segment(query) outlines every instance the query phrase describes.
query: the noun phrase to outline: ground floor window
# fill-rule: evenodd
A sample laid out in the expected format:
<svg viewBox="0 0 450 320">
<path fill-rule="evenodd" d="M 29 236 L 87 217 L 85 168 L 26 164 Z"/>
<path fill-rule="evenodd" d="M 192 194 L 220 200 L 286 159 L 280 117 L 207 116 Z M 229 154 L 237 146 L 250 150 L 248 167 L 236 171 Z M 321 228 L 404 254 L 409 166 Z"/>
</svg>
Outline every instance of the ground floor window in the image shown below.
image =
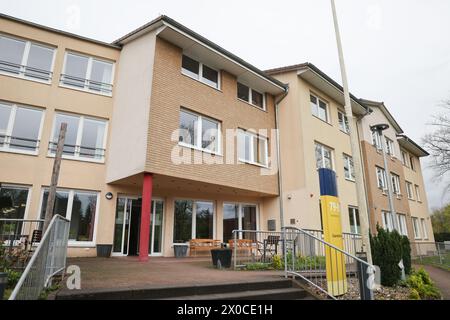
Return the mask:
<svg viewBox="0 0 450 320">
<path fill-rule="evenodd" d="M 393 231 L 394 229 L 394 223 L 393 218 L 391 212 L 386 211 L 382 211 L 382 214 L 383 228 L 389 231 Z"/>
<path fill-rule="evenodd" d="M 68 218 L 70 222 L 69 241 L 84 242 L 92 242 L 94 238 L 95 222 L 99 193 L 97 192 L 72 190 L 57 190 L 53 214 L 58 214 Z M 48 197 L 48 191 L 46 188 L 43 192 L 41 204 L 41 219 L 45 219 L 45 213 Z"/>
<path fill-rule="evenodd" d="M 419 223 L 419 219 L 414 217 L 412 219 L 413 224 L 414 234 L 415 239 L 420 239 L 421 235 L 420 234 Z"/>
<path fill-rule="evenodd" d="M 29 188 L 20 186 L 12 185 L 0 185 L 0 218 L 5 219 L 24 219 L 25 215 L 29 191 Z"/>
<path fill-rule="evenodd" d="M 427 230 L 426 223 L 425 219 L 421 219 L 422 228 L 423 232 L 423 237 L 424 239 L 428 239 L 428 234 Z"/>
<path fill-rule="evenodd" d="M 399 233 L 402 235 L 407 236 L 406 218 L 407 217 L 403 214 L 397 214 L 398 217 L 399 227 L 400 228 Z"/>
<path fill-rule="evenodd" d="M 360 233 L 360 225 L 359 212 L 358 208 L 353 207 L 349 207 L 348 210 L 349 214 L 350 228 L 351 233 L 358 234 Z"/>
<path fill-rule="evenodd" d="M 257 230 L 257 209 L 256 205 L 246 204 L 229 203 L 225 203 L 223 207 L 223 241 L 227 242 L 233 238 L 233 230 Z M 244 236 L 240 233 L 239 237 L 241 238 Z"/>
<path fill-rule="evenodd" d="M 191 239 L 214 239 L 214 207 L 213 202 L 205 201 L 183 200 L 175 200 L 174 225 L 174 235 L 173 242 L 177 243 L 189 241 Z"/>
</svg>

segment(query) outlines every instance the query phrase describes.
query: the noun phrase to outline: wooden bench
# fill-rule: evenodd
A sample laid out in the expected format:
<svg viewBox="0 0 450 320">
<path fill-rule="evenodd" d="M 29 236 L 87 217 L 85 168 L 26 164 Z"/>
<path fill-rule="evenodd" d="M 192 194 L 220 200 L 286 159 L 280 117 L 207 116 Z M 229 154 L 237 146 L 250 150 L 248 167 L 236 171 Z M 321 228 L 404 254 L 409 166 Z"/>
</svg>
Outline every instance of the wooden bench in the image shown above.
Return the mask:
<svg viewBox="0 0 450 320">
<path fill-rule="evenodd" d="M 221 247 L 221 242 L 220 240 L 208 239 L 191 239 L 189 242 L 190 252 L 190 256 L 194 255 L 196 256 L 198 252 L 208 252 L 212 249 L 219 248 Z"/>
<path fill-rule="evenodd" d="M 229 244 L 230 248 L 234 250 L 235 249 L 239 252 L 246 252 L 249 254 L 253 253 L 257 248 L 257 247 L 256 243 L 252 240 L 248 239 L 237 239 L 235 245 L 235 241 L 236 240 L 233 239 L 229 240 Z"/>
</svg>

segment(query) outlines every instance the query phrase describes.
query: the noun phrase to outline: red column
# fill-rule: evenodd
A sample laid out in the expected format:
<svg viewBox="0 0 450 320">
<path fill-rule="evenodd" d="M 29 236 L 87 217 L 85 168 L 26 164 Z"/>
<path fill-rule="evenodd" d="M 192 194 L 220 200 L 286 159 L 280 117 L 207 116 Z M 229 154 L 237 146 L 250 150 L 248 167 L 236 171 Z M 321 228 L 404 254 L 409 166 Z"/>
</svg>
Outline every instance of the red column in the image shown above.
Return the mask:
<svg viewBox="0 0 450 320">
<path fill-rule="evenodd" d="M 152 196 L 153 182 L 153 177 L 151 173 L 144 173 L 143 185 L 142 196 L 141 221 L 140 229 L 139 252 L 139 261 L 148 261 L 149 248 L 150 230 L 150 225 L 151 213 L 150 215 L 151 207 Z"/>
</svg>

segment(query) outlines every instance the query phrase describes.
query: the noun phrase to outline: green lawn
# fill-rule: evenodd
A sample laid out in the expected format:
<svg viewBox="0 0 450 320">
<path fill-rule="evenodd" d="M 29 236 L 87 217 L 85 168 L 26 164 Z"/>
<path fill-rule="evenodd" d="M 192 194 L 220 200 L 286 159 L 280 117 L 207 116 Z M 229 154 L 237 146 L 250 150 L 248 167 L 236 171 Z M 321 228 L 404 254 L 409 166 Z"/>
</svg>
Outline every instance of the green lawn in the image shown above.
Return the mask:
<svg viewBox="0 0 450 320">
<path fill-rule="evenodd" d="M 450 253 L 447 253 L 442 256 L 442 264 L 439 256 L 422 257 L 421 259 L 416 259 L 415 258 L 414 263 L 421 264 L 430 265 L 438 267 L 448 271 L 450 271 Z"/>
</svg>

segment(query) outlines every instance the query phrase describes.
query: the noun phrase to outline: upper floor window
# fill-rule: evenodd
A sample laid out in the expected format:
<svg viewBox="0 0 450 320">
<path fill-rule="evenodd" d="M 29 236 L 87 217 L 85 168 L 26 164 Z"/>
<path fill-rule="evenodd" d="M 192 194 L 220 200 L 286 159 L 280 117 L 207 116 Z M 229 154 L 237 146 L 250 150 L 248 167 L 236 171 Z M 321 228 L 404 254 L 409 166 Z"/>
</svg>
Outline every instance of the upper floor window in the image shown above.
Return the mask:
<svg viewBox="0 0 450 320">
<path fill-rule="evenodd" d="M 379 150 L 382 150 L 381 139 L 380 135 L 376 131 L 372 131 L 372 142 L 375 147 Z"/>
<path fill-rule="evenodd" d="M 418 218 L 412 217 L 413 226 L 414 234 L 415 239 L 420 239 L 421 237 L 420 231 L 419 220 Z"/>
<path fill-rule="evenodd" d="M 41 131 L 43 120 L 43 110 L 31 107 L 19 106 L 15 104 L 11 104 L 0 101 L 0 151 L 9 151 L 33 154 L 37 154 L 39 146 Z"/>
<path fill-rule="evenodd" d="M 344 166 L 344 174 L 346 179 L 354 181 L 355 179 L 355 172 L 354 165 L 352 157 L 345 154 L 343 154 Z"/>
<path fill-rule="evenodd" d="M 393 231 L 394 229 L 394 217 L 392 213 L 387 211 L 382 211 L 382 218 L 383 228 L 389 231 Z"/>
<path fill-rule="evenodd" d="M 425 218 L 424 220 L 422 217 L 421 222 L 423 234 L 423 239 L 428 239 L 428 234 L 426 224 Z"/>
<path fill-rule="evenodd" d="M 268 139 L 260 135 L 239 128 L 238 135 L 238 157 L 240 161 L 264 166 L 268 166 Z"/>
<path fill-rule="evenodd" d="M 412 156 L 410 156 L 410 168 L 413 170 L 415 170 L 415 158 Z"/>
<path fill-rule="evenodd" d="M 360 225 L 359 212 L 358 208 L 353 207 L 349 207 L 348 210 L 349 214 L 350 228 L 350 232 L 355 234 L 359 234 L 360 232 Z"/>
<path fill-rule="evenodd" d="M 113 72 L 114 66 L 112 62 L 102 60 L 88 56 L 67 52 L 65 57 L 65 61 L 60 81 L 61 85 L 106 95 L 112 95 L 112 88 Z"/>
<path fill-rule="evenodd" d="M 242 100 L 255 106 L 264 110 L 265 110 L 265 95 L 239 82 L 237 82 L 237 97 Z"/>
<path fill-rule="evenodd" d="M 349 133 L 350 130 L 347 116 L 342 112 L 338 111 L 338 116 L 339 126 L 340 130 L 346 133 Z"/>
<path fill-rule="evenodd" d="M 208 85 L 218 89 L 220 88 L 219 79 L 219 71 L 216 70 L 183 54 L 182 59 L 182 73 L 190 77 L 200 81 Z"/>
<path fill-rule="evenodd" d="M 394 145 L 392 140 L 386 137 L 385 136 L 386 146 L 386 153 L 392 156 L 395 156 Z"/>
<path fill-rule="evenodd" d="M 179 129 L 179 144 L 215 153 L 220 153 L 220 122 L 214 119 L 210 118 L 182 109 L 180 110 Z"/>
<path fill-rule="evenodd" d="M 402 156 L 402 161 L 403 165 L 404 165 L 409 168 L 410 166 L 409 156 L 408 153 L 402 150 L 401 152 Z"/>
<path fill-rule="evenodd" d="M 393 173 L 391 173 L 392 187 L 393 193 L 399 195 L 401 194 L 400 183 L 400 177 L 397 175 Z"/>
<path fill-rule="evenodd" d="M 332 149 L 329 148 L 319 143 L 315 143 L 316 168 L 318 169 L 320 168 L 324 168 L 333 169 Z"/>
<path fill-rule="evenodd" d="M 406 187 L 408 199 L 414 200 L 413 191 L 412 183 L 411 183 L 407 181 L 406 182 Z"/>
<path fill-rule="evenodd" d="M 418 185 L 415 185 L 416 197 L 417 201 L 421 202 L 419 201 L 421 201 L 420 190 Z"/>
<path fill-rule="evenodd" d="M 49 143 L 49 154 L 55 154 L 58 140 L 61 123 L 67 123 L 67 127 L 63 152 L 63 157 L 68 158 L 100 162 L 104 161 L 106 141 L 106 133 L 107 121 L 83 116 L 61 113 L 57 113 L 55 116 L 51 139 Z"/>
<path fill-rule="evenodd" d="M 52 76 L 52 72 L 55 48 L 20 39 L 17 39 L 0 35 L 0 72 L 7 74 L 45 82 L 50 82 Z"/>
<path fill-rule="evenodd" d="M 310 93 L 310 97 L 311 111 L 314 116 L 317 117 L 326 122 L 328 122 L 328 110 L 327 103 L 315 96 L 311 94 Z"/>
<path fill-rule="evenodd" d="M 387 180 L 386 173 L 384 169 L 379 167 L 376 167 L 377 184 L 378 188 L 379 188 L 383 191 L 387 190 Z"/>
<path fill-rule="evenodd" d="M 401 235 L 407 236 L 406 218 L 407 217 L 403 214 L 398 213 L 397 216 L 398 220 L 399 230 L 398 230 Z"/>
</svg>

